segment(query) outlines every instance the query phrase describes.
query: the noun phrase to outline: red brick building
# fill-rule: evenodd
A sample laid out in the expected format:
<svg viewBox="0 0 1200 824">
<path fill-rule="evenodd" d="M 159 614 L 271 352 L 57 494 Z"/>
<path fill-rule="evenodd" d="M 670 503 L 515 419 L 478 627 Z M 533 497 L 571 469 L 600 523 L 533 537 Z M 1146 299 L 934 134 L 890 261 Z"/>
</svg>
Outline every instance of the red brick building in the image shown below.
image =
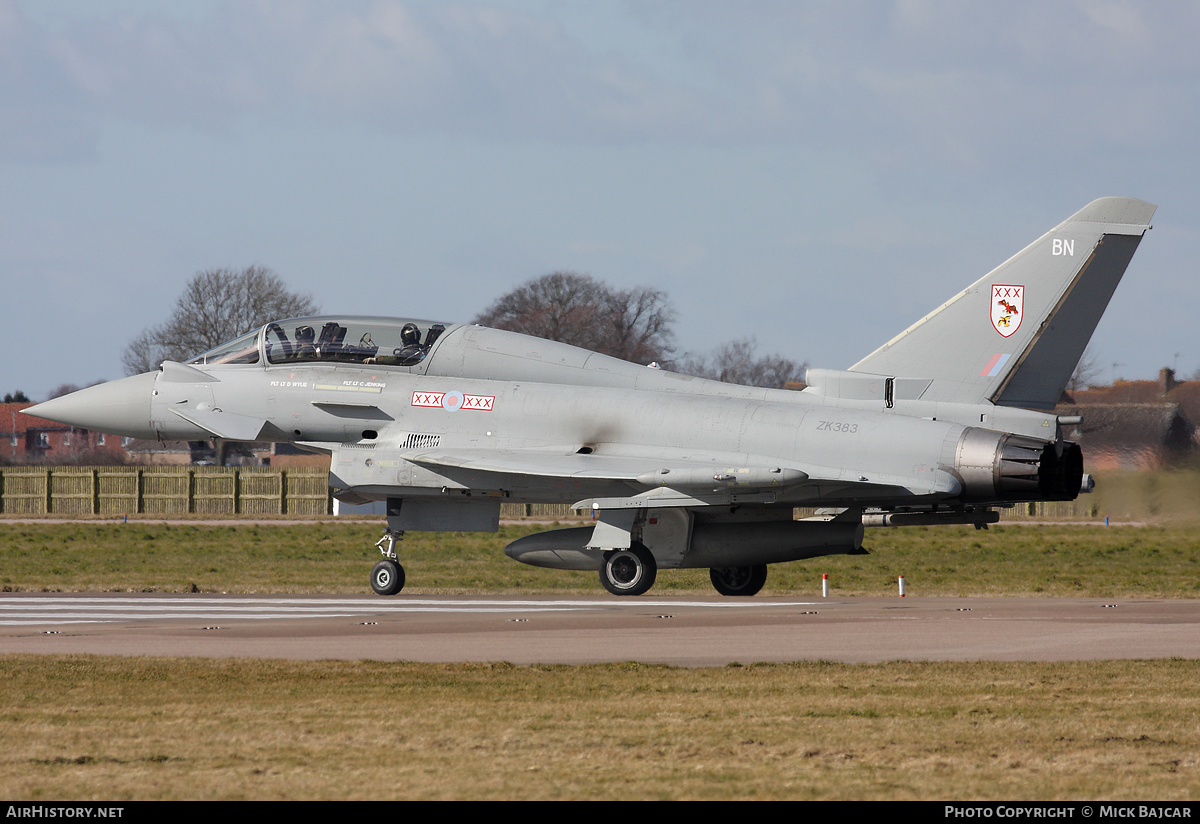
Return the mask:
<svg viewBox="0 0 1200 824">
<path fill-rule="evenodd" d="M 1128 470 L 1156 469 L 1196 460 L 1200 454 L 1200 381 L 1176 381 L 1173 369 L 1163 368 L 1157 380 L 1129 381 L 1120 379 L 1109 386 L 1095 387 L 1066 394 L 1055 412 L 1061 416 L 1081 415 L 1082 424 L 1065 427 L 1065 437 L 1082 445 L 1087 471 L 1123 469 Z"/>
<path fill-rule="evenodd" d="M 123 464 L 129 462 L 122 437 L 91 431 L 24 414 L 21 411 L 35 405 L 29 402 L 17 403 L 0 403 L 0 462 L 16 464 L 40 463 L 55 464 Z"/>
</svg>

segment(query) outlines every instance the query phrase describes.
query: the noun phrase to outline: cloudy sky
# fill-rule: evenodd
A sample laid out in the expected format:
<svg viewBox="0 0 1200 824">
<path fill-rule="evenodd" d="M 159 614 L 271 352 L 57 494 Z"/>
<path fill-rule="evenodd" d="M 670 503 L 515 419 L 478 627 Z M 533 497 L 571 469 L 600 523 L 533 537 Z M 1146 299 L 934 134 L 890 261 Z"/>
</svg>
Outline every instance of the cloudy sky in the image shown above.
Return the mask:
<svg viewBox="0 0 1200 824">
<path fill-rule="evenodd" d="M 1190 2 L 671 2 L 421 2 L 302 0 L 164 3 L 111 0 L 56 4 L 0 0 L 0 282 L 8 353 L 0 367 L 0 392 L 22 389 L 37 400 L 58 384 L 120 377 L 123 348 L 143 327 L 164 320 L 187 280 L 200 269 L 264 264 L 331 312 L 467 320 L 516 284 L 554 270 L 578 270 L 617 286 L 652 285 L 667 292 L 676 311 L 678 348 L 702 353 L 721 341 L 753 334 L 761 350 L 843 369 L 1096 197 L 1127 194 L 1158 204 L 1159 212 L 1091 344 L 1103 376 L 1151 377 L 1165 364 L 1188 376 L 1200 369 L 1200 285 L 1195 264 L 1200 236 L 1200 52 L 1200 5 Z"/>
</svg>

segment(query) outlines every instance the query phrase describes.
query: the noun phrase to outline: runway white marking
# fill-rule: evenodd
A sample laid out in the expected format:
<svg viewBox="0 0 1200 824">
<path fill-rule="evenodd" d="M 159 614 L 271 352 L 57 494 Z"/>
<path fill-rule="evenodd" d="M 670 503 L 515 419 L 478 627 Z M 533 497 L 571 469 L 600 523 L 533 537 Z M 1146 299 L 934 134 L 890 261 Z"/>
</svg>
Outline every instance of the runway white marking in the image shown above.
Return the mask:
<svg viewBox="0 0 1200 824">
<path fill-rule="evenodd" d="M 810 607 L 820 602 L 786 602 L 740 601 L 719 602 L 651 600 L 607 601 L 556 600 L 430 599 L 408 598 L 384 601 L 355 599 L 251 598 L 130 597 L 126 596 L 98 597 L 30 596 L 0 598 L 0 626 L 44 625 L 48 623 L 92 623 L 176 619 L 213 619 L 274 620 L 290 618 L 324 618 L 405 613 L 515 613 L 658 608 L 734 609 L 752 607 Z"/>
</svg>

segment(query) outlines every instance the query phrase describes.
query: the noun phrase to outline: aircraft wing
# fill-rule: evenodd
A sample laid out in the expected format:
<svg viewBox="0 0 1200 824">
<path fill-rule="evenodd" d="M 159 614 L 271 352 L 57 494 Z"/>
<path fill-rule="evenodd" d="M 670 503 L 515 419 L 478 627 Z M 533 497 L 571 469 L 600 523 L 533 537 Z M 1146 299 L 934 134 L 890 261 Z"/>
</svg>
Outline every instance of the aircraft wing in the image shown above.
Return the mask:
<svg viewBox="0 0 1200 824">
<path fill-rule="evenodd" d="M 922 483 L 910 477 L 862 477 L 842 470 L 814 467 L 780 466 L 768 458 L 742 455 L 704 460 L 691 456 L 618 456 L 553 452 L 531 449 L 482 450 L 431 450 L 406 457 L 414 463 L 431 467 L 455 468 L 487 473 L 626 482 L 648 488 L 628 498 L 604 499 L 609 507 L 619 507 L 672 506 L 705 506 L 729 502 L 733 493 L 768 493 L 785 488 L 816 484 L 851 488 L 869 496 L 872 492 L 904 490 L 913 495 L 957 494 L 961 485 L 948 473 L 938 471 Z"/>
<path fill-rule="evenodd" d="M 625 481 L 651 486 L 778 486 L 801 482 L 809 476 L 800 470 L 768 465 L 766 461 L 748 465 L 744 456 L 723 460 L 717 458 L 709 461 L 671 456 L 654 457 L 616 456 L 557 452 L 540 449 L 510 449 L 485 451 L 444 449 L 405 456 L 412 462 L 428 466 L 461 468 L 480 472 L 598 480 Z"/>
</svg>

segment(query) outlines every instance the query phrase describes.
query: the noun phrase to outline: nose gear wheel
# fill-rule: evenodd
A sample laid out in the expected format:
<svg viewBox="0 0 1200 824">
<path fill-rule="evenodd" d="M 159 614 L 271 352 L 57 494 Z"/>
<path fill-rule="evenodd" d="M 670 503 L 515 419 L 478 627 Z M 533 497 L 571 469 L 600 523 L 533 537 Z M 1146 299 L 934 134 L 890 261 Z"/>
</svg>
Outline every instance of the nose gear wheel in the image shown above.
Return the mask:
<svg viewBox="0 0 1200 824">
<path fill-rule="evenodd" d="M 377 594 L 383 596 L 390 596 L 398 593 L 402 590 L 405 583 L 405 575 L 403 567 L 399 563 L 395 547 L 397 540 L 403 536 L 403 532 L 390 530 L 385 530 L 384 535 L 375 545 L 384 556 L 384 560 L 377 563 L 371 573 L 371 588 Z"/>
</svg>

